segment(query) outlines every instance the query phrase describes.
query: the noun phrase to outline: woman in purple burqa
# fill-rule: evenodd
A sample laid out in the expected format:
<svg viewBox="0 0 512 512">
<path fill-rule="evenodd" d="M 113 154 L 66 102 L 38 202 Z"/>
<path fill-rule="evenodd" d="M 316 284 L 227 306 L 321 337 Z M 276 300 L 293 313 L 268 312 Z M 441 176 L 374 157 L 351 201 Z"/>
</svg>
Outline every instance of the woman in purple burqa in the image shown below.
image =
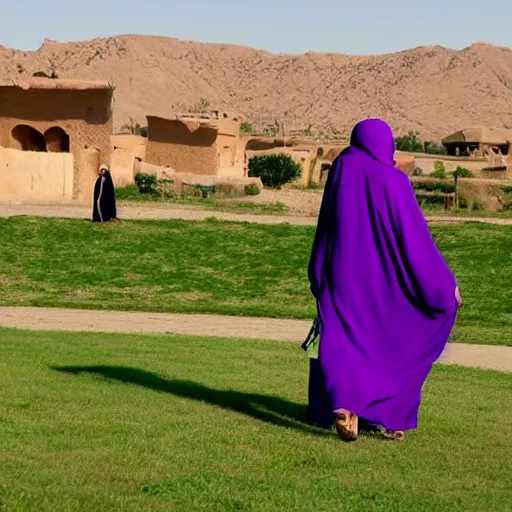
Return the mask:
<svg viewBox="0 0 512 512">
<path fill-rule="evenodd" d="M 320 331 L 318 359 L 311 359 L 309 410 L 311 422 L 326 427 L 336 423 L 338 434 L 345 440 L 357 439 L 358 417 L 380 427 L 387 438 L 402 439 L 405 431 L 417 428 L 422 387 L 433 365 L 445 347 L 461 304 L 455 278 L 435 245 L 417 202 L 408 176 L 394 166 L 395 143 L 392 131 L 386 123 L 377 119 L 369 119 L 359 123 L 352 132 L 350 147 L 341 153 L 333 163 L 325 190 L 309 267 L 311 290 L 317 301 Z"/>
</svg>

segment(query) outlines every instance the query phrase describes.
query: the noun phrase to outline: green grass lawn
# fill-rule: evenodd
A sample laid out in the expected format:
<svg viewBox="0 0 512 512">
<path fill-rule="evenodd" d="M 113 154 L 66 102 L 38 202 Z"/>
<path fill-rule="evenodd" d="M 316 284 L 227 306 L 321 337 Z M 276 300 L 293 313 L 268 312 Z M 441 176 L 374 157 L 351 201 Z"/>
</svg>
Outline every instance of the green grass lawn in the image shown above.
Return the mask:
<svg viewBox="0 0 512 512">
<path fill-rule="evenodd" d="M 128 221 L 103 225 L 79 220 L 19 218 L 0 219 L 0 280 L 2 287 L 0 305 L 51 306 L 82 308 L 211 313 L 292 318 L 313 318 L 315 308 L 309 289 L 306 272 L 314 228 L 280 225 L 274 226 L 213 221 L 201 222 L 169 221 Z M 510 270 L 512 263 L 512 227 L 467 224 L 432 228 L 435 238 L 458 277 L 466 306 L 461 313 L 454 340 L 471 343 L 512 344 L 512 288 L 510 284 Z"/>
<path fill-rule="evenodd" d="M 510 511 L 512 474 L 510 414 L 511 379 L 507 374 L 448 367 L 435 367 L 425 390 L 419 430 L 409 434 L 404 443 L 385 442 L 373 436 L 364 436 L 354 445 L 343 445 L 332 433 L 313 430 L 305 424 L 308 360 L 297 345 L 264 342 L 160 336 L 133 336 L 27 332 L 2 330 L 0 334 L 0 510 L 5 511 L 242 511 L 405 511 Z"/>
</svg>

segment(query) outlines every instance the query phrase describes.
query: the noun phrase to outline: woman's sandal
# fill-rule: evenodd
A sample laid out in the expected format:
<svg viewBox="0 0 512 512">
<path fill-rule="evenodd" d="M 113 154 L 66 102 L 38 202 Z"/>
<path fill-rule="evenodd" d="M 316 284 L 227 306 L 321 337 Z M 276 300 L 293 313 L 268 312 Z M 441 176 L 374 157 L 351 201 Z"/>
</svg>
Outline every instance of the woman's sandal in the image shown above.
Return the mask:
<svg viewBox="0 0 512 512">
<path fill-rule="evenodd" d="M 400 430 L 394 431 L 383 428 L 381 432 L 384 438 L 388 440 L 403 441 L 405 438 L 405 432 Z"/>
<path fill-rule="evenodd" d="M 336 430 L 338 435 L 343 441 L 348 442 L 356 441 L 358 436 L 358 416 L 355 415 L 346 410 L 340 410 L 335 413 L 335 420 Z"/>
</svg>

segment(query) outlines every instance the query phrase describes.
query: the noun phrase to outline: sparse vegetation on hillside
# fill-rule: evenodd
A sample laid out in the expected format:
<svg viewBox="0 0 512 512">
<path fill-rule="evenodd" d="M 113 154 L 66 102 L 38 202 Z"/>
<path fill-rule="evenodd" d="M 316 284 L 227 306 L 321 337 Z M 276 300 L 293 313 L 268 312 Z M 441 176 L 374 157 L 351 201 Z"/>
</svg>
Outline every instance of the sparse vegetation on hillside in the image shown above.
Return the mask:
<svg viewBox="0 0 512 512">
<path fill-rule="evenodd" d="M 247 121 L 243 121 L 240 126 L 240 134 L 243 135 L 255 135 L 256 133 L 255 129 L 251 123 Z"/>
<path fill-rule="evenodd" d="M 71 78 L 108 80 L 116 84 L 115 113 L 116 129 L 127 122 L 129 115 L 141 120 L 148 113 L 162 111 L 162 103 L 192 105 L 201 97 L 210 99 L 214 89 L 217 104 L 244 115 L 254 123 L 263 115 L 285 120 L 287 113 L 293 112 L 295 125 L 306 127 L 311 121 L 315 133 L 329 133 L 329 126 L 336 126 L 341 132 L 348 133 L 356 122 L 371 113 L 388 121 L 399 136 L 411 129 L 421 132 L 425 140 L 439 140 L 456 129 L 483 123 L 499 126 L 512 124 L 509 106 L 512 102 L 512 91 L 506 84 L 512 82 L 512 69 L 507 63 L 511 61 L 512 50 L 477 44 L 460 52 L 441 48 L 420 48 L 389 55 L 363 57 L 300 55 L 273 55 L 258 51 L 226 45 L 211 45 L 145 36 L 119 36 L 111 38 L 65 44 L 45 44 L 36 52 L 13 51 L 0 47 L 0 79 L 7 79 L 9 70 L 16 72 L 17 63 L 25 70 L 48 72 L 49 62 L 54 63 L 57 75 Z M 471 109 L 467 109 L 468 93 L 466 84 L 479 82 L 480 86 L 471 89 Z M 369 94 L 359 94 L 353 86 L 364 83 Z M 440 109 L 436 97 L 450 97 Z M 184 75 L 188 78 L 186 86 L 176 87 Z M 152 65 L 148 66 L 144 59 L 149 54 L 153 55 Z M 414 90 L 414 95 L 404 95 L 403 90 Z M 477 62 L 485 62 L 485 66 L 473 66 Z M 409 66 L 415 62 L 413 73 Z M 446 62 L 453 62 L 448 70 Z"/>
<path fill-rule="evenodd" d="M 147 137 L 148 133 L 148 128 L 145 126 L 141 126 L 140 123 L 134 121 L 134 119 L 130 117 L 130 123 L 124 124 L 121 128 L 121 133 L 126 133 L 140 136 Z"/>
<path fill-rule="evenodd" d="M 36 78 L 40 78 L 57 79 L 59 78 L 57 74 L 53 69 L 51 72 L 47 73 L 43 71 L 38 71 L 33 73 L 32 76 Z M 18 67 L 18 72 L 22 73 L 24 71 L 20 71 L 20 67 Z"/>
<path fill-rule="evenodd" d="M 187 111 L 188 113 L 201 114 L 207 114 L 210 110 L 210 101 L 206 98 L 200 98 L 198 102 L 188 108 Z"/>
<path fill-rule="evenodd" d="M 263 129 L 262 135 L 268 137 L 276 137 L 279 133 L 279 125 L 278 121 L 274 121 L 276 122 L 266 125 Z"/>
</svg>

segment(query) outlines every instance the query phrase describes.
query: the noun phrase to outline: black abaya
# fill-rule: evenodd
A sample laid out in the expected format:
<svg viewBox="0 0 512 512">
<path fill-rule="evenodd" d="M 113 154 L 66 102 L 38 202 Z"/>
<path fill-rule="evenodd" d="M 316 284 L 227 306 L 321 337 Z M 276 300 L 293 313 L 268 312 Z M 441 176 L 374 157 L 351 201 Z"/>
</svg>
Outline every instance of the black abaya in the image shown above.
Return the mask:
<svg viewBox="0 0 512 512">
<path fill-rule="evenodd" d="M 115 191 L 113 181 L 109 171 L 105 171 L 103 175 L 99 176 L 96 182 L 94 190 L 93 217 L 93 222 L 107 222 L 116 218 L 116 208 Z"/>
</svg>

